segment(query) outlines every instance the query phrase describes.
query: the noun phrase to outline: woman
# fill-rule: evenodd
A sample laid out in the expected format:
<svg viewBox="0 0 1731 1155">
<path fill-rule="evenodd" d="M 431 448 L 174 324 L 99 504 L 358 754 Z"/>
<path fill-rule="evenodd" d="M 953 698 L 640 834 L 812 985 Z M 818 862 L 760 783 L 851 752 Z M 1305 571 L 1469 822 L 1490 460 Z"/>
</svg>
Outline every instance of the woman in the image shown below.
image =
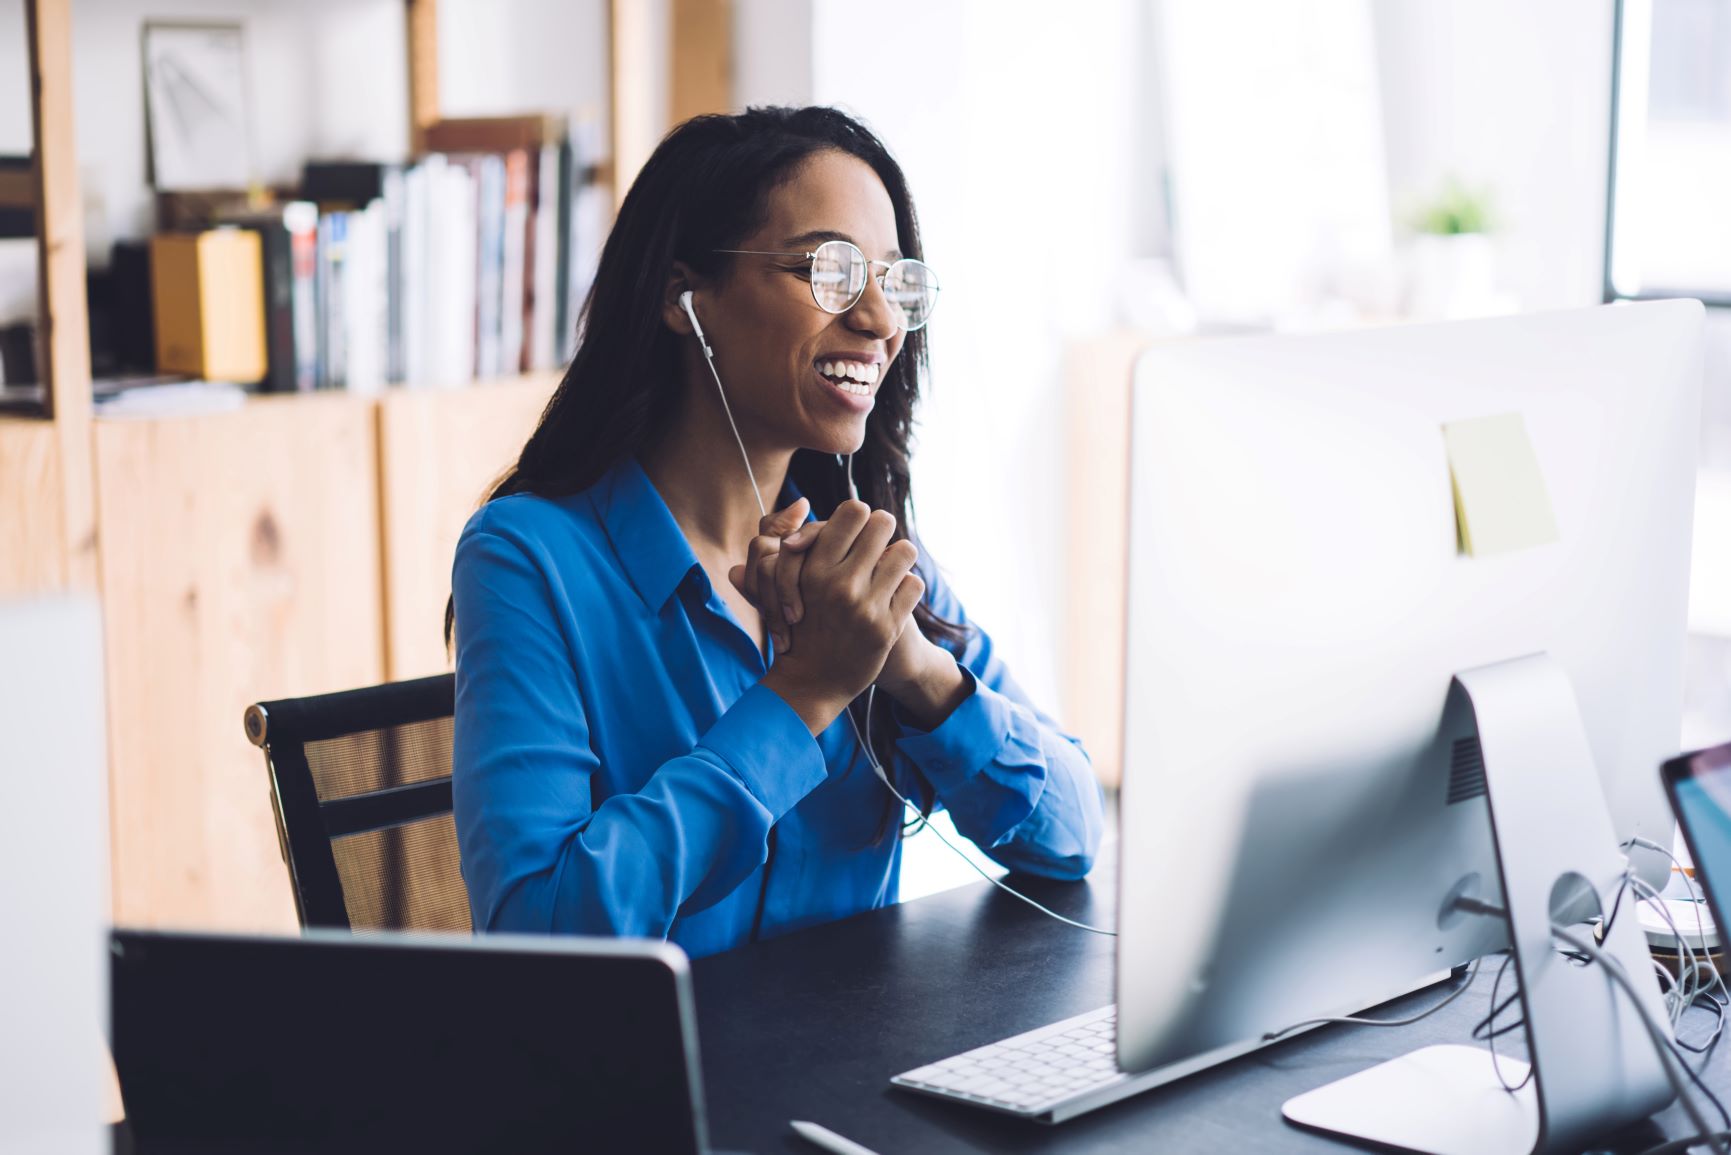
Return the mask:
<svg viewBox="0 0 1731 1155">
<path fill-rule="evenodd" d="M 868 727 L 875 758 L 902 795 L 949 809 L 959 830 L 1008 868 L 1072 879 L 1088 872 L 1101 834 L 1101 799 L 1085 753 L 1027 701 L 930 561 L 908 537 L 908 436 L 926 362 L 923 326 L 935 296 L 903 174 L 881 144 L 860 124 L 834 109 L 807 107 L 694 118 L 668 135 L 635 180 L 603 252 L 574 360 L 515 466 L 465 528 L 455 554 L 452 600 L 456 656 L 454 811 L 477 929 L 668 937 L 695 957 L 897 900 L 901 808 L 860 748 L 868 686 L 880 688 Z M 863 501 L 845 500 L 852 475 Z"/>
</svg>

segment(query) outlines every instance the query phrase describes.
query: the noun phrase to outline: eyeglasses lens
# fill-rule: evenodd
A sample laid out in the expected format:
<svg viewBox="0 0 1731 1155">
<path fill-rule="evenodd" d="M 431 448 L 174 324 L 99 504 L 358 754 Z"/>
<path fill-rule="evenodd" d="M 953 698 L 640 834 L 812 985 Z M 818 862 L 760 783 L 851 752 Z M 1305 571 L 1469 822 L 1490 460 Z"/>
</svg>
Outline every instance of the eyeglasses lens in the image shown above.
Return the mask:
<svg viewBox="0 0 1731 1155">
<path fill-rule="evenodd" d="M 892 264 L 884 277 L 883 290 L 888 303 L 900 314 L 899 323 L 903 329 L 911 331 L 924 327 L 935 307 L 938 286 L 932 270 L 922 262 L 911 259 L 903 259 Z"/>
<path fill-rule="evenodd" d="M 820 307 L 831 313 L 843 312 L 855 303 L 863 291 L 868 270 L 864 256 L 856 247 L 846 242 L 832 241 L 818 246 L 812 259 L 811 280 L 813 295 Z"/>
</svg>

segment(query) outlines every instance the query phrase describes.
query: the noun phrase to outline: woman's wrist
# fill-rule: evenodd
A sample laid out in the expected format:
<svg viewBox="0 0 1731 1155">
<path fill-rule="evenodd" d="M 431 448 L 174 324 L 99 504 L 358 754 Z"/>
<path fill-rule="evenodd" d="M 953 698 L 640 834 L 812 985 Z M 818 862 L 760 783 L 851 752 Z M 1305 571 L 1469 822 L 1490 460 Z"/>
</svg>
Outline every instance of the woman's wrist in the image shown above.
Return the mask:
<svg viewBox="0 0 1731 1155">
<path fill-rule="evenodd" d="M 879 687 L 896 701 L 906 719 L 918 728 L 929 731 L 939 727 L 971 693 L 971 682 L 951 653 L 927 639 L 919 668 L 908 678 L 892 682 L 880 678 Z"/>
<path fill-rule="evenodd" d="M 761 680 L 761 684 L 775 692 L 800 717 L 814 737 L 826 730 L 847 707 L 848 700 L 831 695 L 789 674 L 785 667 L 778 665 L 772 667 Z"/>
</svg>

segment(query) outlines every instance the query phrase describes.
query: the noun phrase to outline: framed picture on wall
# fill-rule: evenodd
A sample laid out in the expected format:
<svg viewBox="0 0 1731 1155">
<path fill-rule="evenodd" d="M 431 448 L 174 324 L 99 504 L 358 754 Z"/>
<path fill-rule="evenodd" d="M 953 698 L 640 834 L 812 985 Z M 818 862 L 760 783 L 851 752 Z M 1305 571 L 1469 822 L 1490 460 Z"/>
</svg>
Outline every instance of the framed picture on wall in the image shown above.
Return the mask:
<svg viewBox="0 0 1731 1155">
<path fill-rule="evenodd" d="M 1731 0 L 1617 0 L 1604 289 L 1605 300 L 1694 296 L 1713 306 L 1731 307 Z"/>
<path fill-rule="evenodd" d="M 240 24 L 147 23 L 143 30 L 143 56 L 152 185 L 159 191 L 245 189 L 252 179 L 250 127 L 244 34 Z"/>
</svg>

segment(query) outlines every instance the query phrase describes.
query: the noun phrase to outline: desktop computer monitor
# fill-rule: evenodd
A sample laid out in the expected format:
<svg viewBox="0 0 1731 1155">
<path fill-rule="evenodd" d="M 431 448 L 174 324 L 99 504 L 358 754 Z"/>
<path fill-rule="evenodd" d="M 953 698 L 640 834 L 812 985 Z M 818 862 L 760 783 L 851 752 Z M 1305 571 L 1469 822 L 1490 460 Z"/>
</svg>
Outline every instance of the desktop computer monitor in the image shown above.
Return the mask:
<svg viewBox="0 0 1731 1155">
<path fill-rule="evenodd" d="M 1118 1051 L 1123 1070 L 1202 1066 L 1259 1046 L 1262 1034 L 1310 1017 L 1359 1010 L 1508 942 L 1501 921 L 1453 914 L 1450 899 L 1464 886 L 1495 899 L 1498 874 L 1481 763 L 1443 730 L 1444 709 L 1455 673 L 1530 654 L 1549 654 L 1570 681 L 1616 836 L 1671 845 L 1672 821 L 1656 768 L 1678 748 L 1704 315 L 1698 302 L 1670 301 L 1439 325 L 1159 346 L 1138 362 L 1132 408 L 1125 733 L 1118 958 Z M 1485 557 L 1461 549 L 1444 425 L 1517 413 L 1554 517 L 1554 540 Z M 1667 875 L 1663 857 L 1633 853 L 1634 867 L 1655 886 Z"/>
</svg>

